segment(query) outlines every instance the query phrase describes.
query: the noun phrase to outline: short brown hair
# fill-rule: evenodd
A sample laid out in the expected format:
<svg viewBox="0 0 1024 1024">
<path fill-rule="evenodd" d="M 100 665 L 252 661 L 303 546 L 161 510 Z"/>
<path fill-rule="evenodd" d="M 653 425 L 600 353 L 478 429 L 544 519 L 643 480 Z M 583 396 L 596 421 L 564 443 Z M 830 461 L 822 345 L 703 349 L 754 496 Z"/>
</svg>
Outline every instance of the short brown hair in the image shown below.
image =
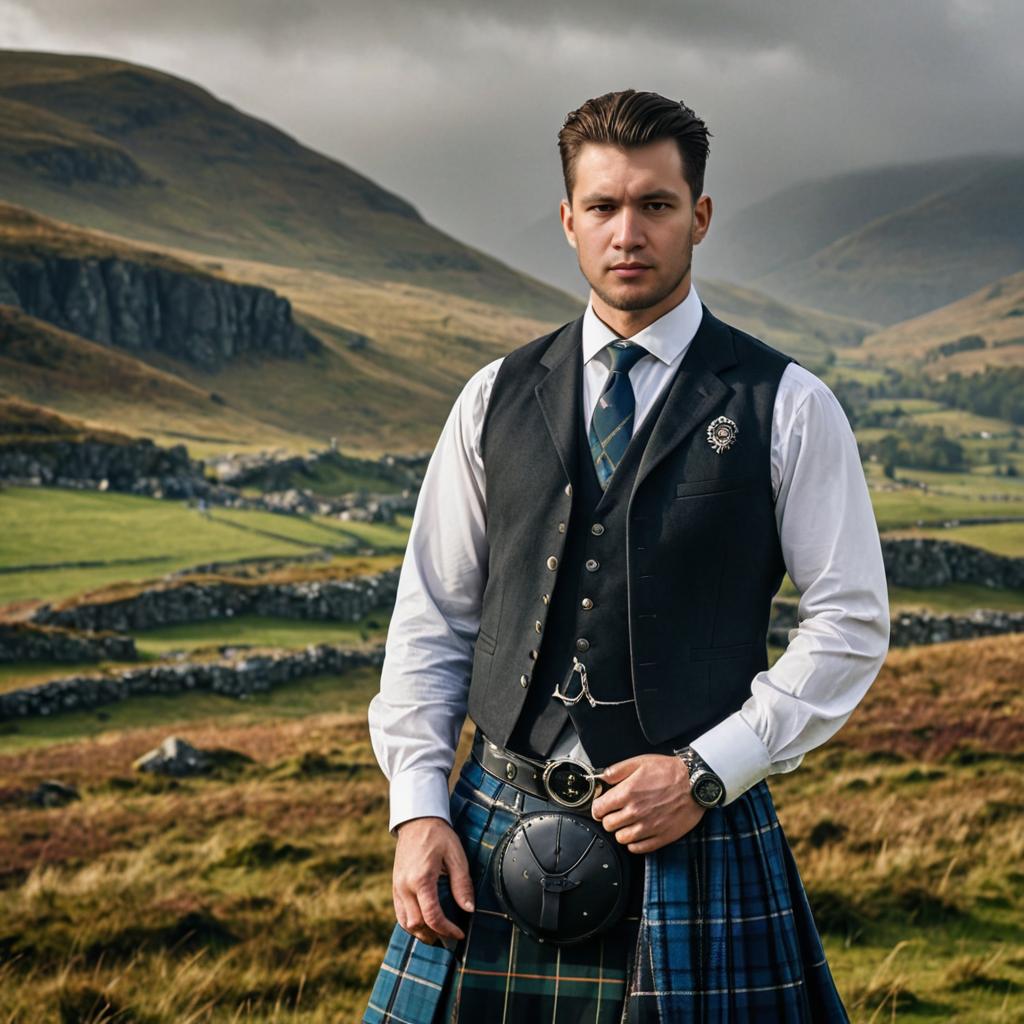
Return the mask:
<svg viewBox="0 0 1024 1024">
<path fill-rule="evenodd" d="M 704 172 L 709 150 L 707 125 L 684 102 L 671 100 L 656 93 L 627 89 L 593 98 L 568 114 L 558 135 L 558 141 L 567 198 L 571 201 L 575 178 L 575 167 L 580 149 L 587 142 L 610 144 L 624 148 L 640 147 L 666 138 L 675 138 L 680 151 L 684 176 L 689 186 L 693 203 L 703 194 Z"/>
</svg>

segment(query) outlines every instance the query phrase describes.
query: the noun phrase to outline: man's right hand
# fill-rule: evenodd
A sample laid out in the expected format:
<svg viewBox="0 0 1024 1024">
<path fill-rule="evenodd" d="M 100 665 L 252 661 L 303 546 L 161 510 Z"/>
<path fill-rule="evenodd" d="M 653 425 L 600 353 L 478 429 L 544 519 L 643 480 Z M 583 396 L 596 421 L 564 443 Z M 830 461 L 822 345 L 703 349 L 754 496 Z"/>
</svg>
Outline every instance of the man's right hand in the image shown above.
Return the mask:
<svg viewBox="0 0 1024 1024">
<path fill-rule="evenodd" d="M 424 817 L 407 820 L 399 826 L 393 873 L 393 897 L 397 921 L 407 931 L 422 941 L 431 945 L 443 938 L 461 940 L 465 934 L 443 913 L 438 896 L 438 880 L 441 874 L 448 874 L 452 892 L 459 905 L 469 912 L 474 910 L 473 897 L 474 893 L 466 856 L 459 837 L 445 820 L 437 817 Z"/>
</svg>

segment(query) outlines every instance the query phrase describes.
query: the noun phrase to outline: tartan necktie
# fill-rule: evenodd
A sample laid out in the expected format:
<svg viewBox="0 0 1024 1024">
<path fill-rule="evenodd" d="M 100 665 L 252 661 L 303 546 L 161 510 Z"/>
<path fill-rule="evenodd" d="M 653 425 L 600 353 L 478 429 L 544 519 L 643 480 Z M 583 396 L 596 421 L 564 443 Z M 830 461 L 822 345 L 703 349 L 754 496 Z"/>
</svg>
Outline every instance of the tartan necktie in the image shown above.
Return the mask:
<svg viewBox="0 0 1024 1024">
<path fill-rule="evenodd" d="M 628 373 L 636 362 L 649 353 L 644 347 L 628 340 L 617 340 L 604 347 L 610 358 L 609 373 L 591 419 L 589 434 L 590 447 L 601 488 L 606 489 L 616 466 L 621 459 L 632 436 L 635 407 L 635 397 Z"/>
</svg>

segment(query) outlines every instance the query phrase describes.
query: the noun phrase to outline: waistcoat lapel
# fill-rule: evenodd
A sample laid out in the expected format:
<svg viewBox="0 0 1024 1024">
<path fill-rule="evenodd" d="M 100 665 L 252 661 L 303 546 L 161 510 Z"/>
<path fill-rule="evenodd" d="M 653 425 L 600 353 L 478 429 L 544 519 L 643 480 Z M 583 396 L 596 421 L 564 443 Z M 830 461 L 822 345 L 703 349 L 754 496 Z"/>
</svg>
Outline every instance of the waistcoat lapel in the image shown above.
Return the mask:
<svg viewBox="0 0 1024 1024">
<path fill-rule="evenodd" d="M 567 480 L 575 486 L 577 482 L 575 453 L 577 425 L 582 413 L 579 401 L 582 376 L 582 316 L 565 327 L 549 347 L 539 362 L 550 371 L 533 389 L 541 408 L 545 424 L 558 454 Z"/>
<path fill-rule="evenodd" d="M 737 363 L 731 332 L 702 305 L 703 314 L 700 325 L 669 385 L 669 389 L 663 409 L 654 426 L 644 450 L 634 483 L 633 494 L 648 474 L 695 429 L 732 393 L 732 389 L 717 376 L 717 372 Z"/>
<path fill-rule="evenodd" d="M 702 305 L 701 323 L 668 387 L 665 403 L 644 447 L 632 489 L 634 494 L 646 476 L 732 393 L 732 389 L 717 376 L 718 372 L 737 363 L 730 331 Z M 557 452 L 567 481 L 575 487 L 578 483 L 575 449 L 577 424 L 582 416 L 582 316 L 565 327 L 551 344 L 540 361 L 549 373 L 533 388 L 550 437 Z"/>
</svg>

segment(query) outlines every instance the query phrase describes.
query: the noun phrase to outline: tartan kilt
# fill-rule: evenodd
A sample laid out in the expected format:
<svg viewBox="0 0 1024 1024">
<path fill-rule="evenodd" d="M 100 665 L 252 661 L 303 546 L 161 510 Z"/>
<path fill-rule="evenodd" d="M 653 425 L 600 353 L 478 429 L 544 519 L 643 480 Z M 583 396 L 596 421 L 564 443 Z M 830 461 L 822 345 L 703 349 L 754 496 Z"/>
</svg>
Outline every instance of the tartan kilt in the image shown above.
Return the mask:
<svg viewBox="0 0 1024 1024">
<path fill-rule="evenodd" d="M 793 857 L 776 816 L 767 783 L 760 782 L 725 807 L 710 809 L 691 833 L 643 858 L 643 918 L 629 914 L 603 936 L 564 948 L 538 942 L 521 933 L 501 911 L 489 877 L 491 852 L 518 815 L 545 805 L 487 773 L 472 756 L 466 760 L 451 797 L 452 822 L 465 847 L 475 890 L 475 912 L 459 923 L 467 937 L 452 950 L 420 942 L 396 924 L 363 1018 L 363 1024 L 473 1024 L 485 1020 L 513 1024 L 534 1019 L 569 1024 L 585 1019 L 600 1024 L 672 1024 L 699 1020 L 703 1024 L 845 1022 L 849 1021 L 833 981 Z"/>
</svg>

